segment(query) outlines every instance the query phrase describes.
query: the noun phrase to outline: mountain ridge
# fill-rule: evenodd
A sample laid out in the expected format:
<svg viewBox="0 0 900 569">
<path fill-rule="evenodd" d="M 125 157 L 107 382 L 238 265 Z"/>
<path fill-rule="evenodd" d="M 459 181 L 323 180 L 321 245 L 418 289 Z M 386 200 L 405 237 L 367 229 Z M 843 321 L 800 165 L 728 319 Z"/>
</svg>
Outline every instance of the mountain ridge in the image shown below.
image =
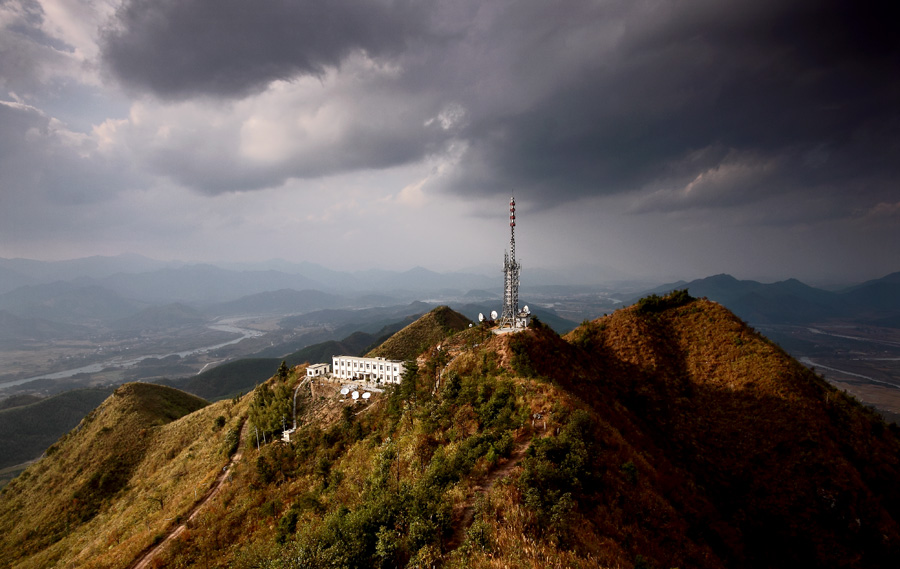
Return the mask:
<svg viewBox="0 0 900 569">
<path fill-rule="evenodd" d="M 657 287 L 643 294 L 666 293 L 679 289 L 687 289 L 693 296 L 704 297 L 724 304 L 742 318 L 755 324 L 804 324 L 827 320 L 848 319 L 863 321 L 900 315 L 900 273 L 894 273 L 884 277 L 868 281 L 842 291 L 833 292 L 809 286 L 794 278 L 772 283 L 763 283 L 751 280 L 739 280 L 730 275 L 720 274 L 687 282 L 681 281 Z"/>
<path fill-rule="evenodd" d="M 897 430 L 793 359 L 720 304 L 681 293 L 649 297 L 561 336 L 539 322 L 523 333 L 496 335 L 484 325 L 463 328 L 422 351 L 399 385 L 362 403 L 341 397 L 338 383 L 306 380 L 304 367 L 282 370 L 240 400 L 222 401 L 158 427 L 176 437 L 179 460 L 163 459 L 167 445 L 155 445 L 158 468 L 175 468 L 191 454 L 209 456 L 246 415 L 261 439 L 249 442 L 228 486 L 209 507 L 206 522 L 192 525 L 154 560 L 160 566 L 225 565 L 241 569 L 271 564 L 289 568 L 441 565 L 445 567 L 544 566 L 549 562 L 575 567 L 885 567 L 900 556 L 900 441 Z M 90 567 L 124 567 L 148 544 L 168 531 L 164 518 L 188 510 L 191 481 L 169 477 L 166 485 L 174 499 L 152 507 L 148 526 L 123 524 L 120 511 L 136 512 L 137 492 L 117 491 L 71 539 L 64 535 L 52 551 L 61 564 L 96 556 Z M 22 538 L 24 527 L 16 535 L 29 553 L 22 568 L 47 560 L 44 533 Z M 39 471 L 52 455 L 15 483 L 15 493 L 35 491 L 32 485 L 49 483 Z M 290 416 L 292 400 L 298 411 L 298 427 L 288 444 L 273 443 Z M 226 455 L 217 458 L 190 475 L 214 479 Z M 0 501 L 0 523 L 13 523 L 14 515 L 6 491 Z M 145 461 L 140 474 L 149 480 L 161 476 Z M 194 421 L 193 436 L 175 434 Z"/>
</svg>

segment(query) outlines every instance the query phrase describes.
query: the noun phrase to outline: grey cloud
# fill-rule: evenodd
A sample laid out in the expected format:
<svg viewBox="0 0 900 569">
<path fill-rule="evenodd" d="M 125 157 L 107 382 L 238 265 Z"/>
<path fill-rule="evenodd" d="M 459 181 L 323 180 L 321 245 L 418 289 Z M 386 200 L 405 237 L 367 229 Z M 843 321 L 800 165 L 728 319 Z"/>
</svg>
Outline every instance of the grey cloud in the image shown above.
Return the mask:
<svg viewBox="0 0 900 569">
<path fill-rule="evenodd" d="M 160 140 L 156 121 L 141 121 L 141 125 L 132 124 L 122 131 L 120 140 L 140 156 L 150 171 L 206 194 L 253 190 L 280 186 L 290 179 L 313 179 L 346 172 L 370 169 L 376 170 L 413 163 L 429 154 L 440 153 L 446 142 L 446 131 L 440 124 L 426 124 L 424 118 L 437 113 L 429 101 L 417 103 L 410 100 L 401 108 L 384 102 L 395 95 L 389 87 L 370 84 L 366 93 L 343 93 L 339 87 L 318 95 L 309 108 L 291 109 L 291 103 L 273 103 L 281 110 L 274 117 L 277 121 L 281 112 L 315 118 L 320 114 L 326 115 L 327 133 L 310 132 L 288 120 L 274 128 L 276 137 L 282 134 L 292 140 L 284 145 L 284 155 L 273 159 L 253 153 L 254 141 L 247 142 L 247 129 L 251 122 L 274 118 L 264 114 L 247 120 L 245 111 L 211 125 L 192 119 L 188 110 L 162 120 L 174 125 Z M 271 125 L 264 124 L 258 138 L 272 137 Z M 411 116 L 418 120 L 404 120 L 397 115 Z"/>
<path fill-rule="evenodd" d="M 874 200 L 894 191 L 900 167 L 900 118 L 899 31 L 885 4 L 828 2 L 758 3 L 659 3 L 647 23 L 636 10 L 623 18 L 623 34 L 609 53 L 584 53 L 579 74 L 556 84 L 541 100 L 517 113 L 488 117 L 467 133 L 472 145 L 468 158 L 474 163 L 452 181 L 454 192 L 508 191 L 511 186 L 541 206 L 589 195 L 661 188 L 682 189 L 703 172 L 727 165 L 727 157 L 736 152 L 783 164 L 778 179 L 763 175 L 755 189 L 747 177 L 733 187 L 745 196 L 731 201 L 712 191 L 707 205 L 726 204 L 774 191 L 820 191 L 824 187 L 862 192 Z M 694 207 L 704 202 L 699 199 L 685 202 Z M 729 191 L 729 185 L 721 183 L 718 190 Z"/>
<path fill-rule="evenodd" d="M 315 177 L 354 169 L 379 168 L 415 162 L 454 143 L 469 149 L 442 183 L 445 190 L 464 196 L 515 191 L 536 208 L 590 196 L 627 193 L 668 196 L 658 204 L 638 203 L 634 210 L 745 206 L 778 193 L 795 193 L 795 203 L 855 193 L 862 207 L 894 202 L 900 159 L 900 33 L 887 2 L 850 3 L 837 0 L 644 2 L 567 0 L 496 3 L 288 2 L 245 3 L 238 0 L 129 0 L 105 35 L 103 54 L 109 69 L 126 84 L 170 99 L 202 95 L 241 97 L 264 89 L 274 80 L 324 74 L 360 50 L 398 68 L 396 75 L 357 85 L 344 98 L 346 115 L 357 122 L 325 147 L 305 149 L 285 162 L 264 167 L 234 159 L 224 168 L 213 161 L 179 159 L 177 145 L 154 154 L 157 169 L 191 186 L 212 192 L 274 186 L 291 177 Z M 772 170 L 745 170 L 742 176 L 707 175 L 702 189 L 687 199 L 678 198 L 699 175 L 733 169 L 735 155 L 778 166 Z M 452 129 L 425 128 L 428 119 L 450 104 L 465 110 L 465 120 Z M 366 117 L 385 115 L 379 129 L 366 124 Z"/>
<path fill-rule="evenodd" d="M 47 36 L 41 29 L 44 18 L 44 13 L 39 3 L 31 0 L 3 0 L 0 4 L 0 21 L 3 25 L 0 31 L 0 93 L 13 92 L 22 97 L 28 97 L 35 93 L 48 78 L 49 70 L 63 66 L 70 47 L 55 39 Z"/>
<path fill-rule="evenodd" d="M 85 136 L 69 131 L 58 121 L 27 105 L 0 101 L 0 174 L 0 239 L 10 244 L 37 236 L 44 238 L 83 222 L 72 211 L 89 212 L 96 204 L 113 198 L 117 190 L 136 186 L 137 180 L 128 173 L 127 164 L 119 157 L 100 153 L 92 140 Z"/>
<path fill-rule="evenodd" d="M 181 99 L 193 96 L 240 97 L 263 90 L 271 81 L 305 75 L 321 75 L 327 68 L 338 66 L 345 57 L 359 49 L 374 58 L 396 54 L 418 33 L 424 4 L 402 0 L 344 0 L 314 1 L 268 0 L 264 2 L 247 2 L 243 0 L 127 0 L 103 34 L 102 50 L 104 61 L 115 76 L 127 85 L 169 99 Z"/>
</svg>

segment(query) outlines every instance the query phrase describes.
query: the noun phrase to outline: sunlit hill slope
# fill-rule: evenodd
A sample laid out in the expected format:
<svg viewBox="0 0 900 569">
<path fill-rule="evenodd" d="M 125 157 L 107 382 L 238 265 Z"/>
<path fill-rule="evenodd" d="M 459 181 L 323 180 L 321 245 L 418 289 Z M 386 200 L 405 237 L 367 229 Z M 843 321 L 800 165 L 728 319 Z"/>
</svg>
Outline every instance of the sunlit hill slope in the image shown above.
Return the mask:
<svg viewBox="0 0 900 569">
<path fill-rule="evenodd" d="M 234 450 L 239 424 L 249 416 L 243 455 L 198 520 L 150 557 L 149 567 L 642 567 L 886 567 L 900 558 L 900 440 L 878 417 L 807 370 L 718 304 L 677 294 L 649 299 L 582 326 L 562 338 L 540 323 L 524 333 L 497 337 L 481 326 L 444 328 L 418 356 L 401 385 L 362 403 L 339 397 L 340 384 L 306 380 L 304 365 L 278 374 L 239 401 L 223 401 L 209 406 L 165 388 L 135 384 L 124 386 L 0 496 L 0 559 L 10 567 L 126 567 L 178 525 L 207 490 Z M 292 416 L 296 399 L 298 427 L 290 443 L 272 442 Z"/>
</svg>

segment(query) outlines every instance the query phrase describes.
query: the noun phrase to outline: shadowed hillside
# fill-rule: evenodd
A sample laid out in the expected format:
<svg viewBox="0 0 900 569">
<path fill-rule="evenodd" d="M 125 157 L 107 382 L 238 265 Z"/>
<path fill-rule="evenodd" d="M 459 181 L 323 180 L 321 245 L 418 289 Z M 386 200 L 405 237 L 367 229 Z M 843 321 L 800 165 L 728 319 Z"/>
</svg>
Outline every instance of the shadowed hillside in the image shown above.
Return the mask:
<svg viewBox="0 0 900 569">
<path fill-rule="evenodd" d="M 19 566 L 127 567 L 153 538 L 161 541 L 190 507 L 191 476 L 213 475 L 224 459 L 227 437 L 246 415 L 251 436 L 224 488 L 186 529 L 153 556 L 150 566 L 259 568 L 370 567 L 568 567 L 653 568 L 888 567 L 900 557 L 900 440 L 878 417 L 804 368 L 721 306 L 680 293 L 652 298 L 581 326 L 563 338 L 541 323 L 522 333 L 497 336 L 483 325 L 442 332 L 415 359 L 400 385 L 358 402 L 339 394 L 340 383 L 305 379 L 305 368 L 283 369 L 238 402 L 223 401 L 135 436 L 127 426 L 133 408 L 108 400 L 91 420 L 60 442 L 58 451 L 28 470 L 0 500 L 1 558 L 23 560 Z M 119 455 L 87 452 L 87 446 L 109 441 L 131 435 L 118 450 L 143 449 L 125 484 L 115 482 L 74 530 L 61 524 L 83 509 L 72 493 L 103 487 L 80 457 L 96 455 L 100 464 Z M 403 333 L 432 319 L 426 330 L 439 330 L 438 316 L 430 313 L 374 351 L 394 358 L 427 335 Z M 297 428 L 289 443 L 273 442 L 297 409 Z M 60 500 L 33 498 L 55 483 Z M 146 529 L 130 520 L 139 511 L 148 517 Z M 61 465 L 78 475 L 67 483 Z M 154 495 L 152 483 L 168 490 Z"/>
<path fill-rule="evenodd" d="M 615 416 L 610 400 L 625 406 L 634 428 L 649 439 L 644 452 L 661 480 L 673 485 L 673 494 L 696 495 L 709 505 L 698 514 L 696 527 L 730 566 L 881 566 L 898 553 L 900 493 L 892 482 L 900 473 L 900 444 L 876 414 L 841 393 L 743 323 L 721 305 L 707 301 L 695 301 L 683 306 L 643 313 L 635 307 L 581 327 L 566 338 L 581 349 L 571 373 L 561 374 L 547 361 L 540 366 L 576 393 L 581 393 L 602 415 Z M 692 499 L 683 508 L 690 512 Z"/>
<path fill-rule="evenodd" d="M 80 420 L 111 394 L 112 388 L 95 388 L 70 391 L 21 406 L 0 410 L 0 430 L 4 435 L 0 440 L 0 468 L 15 465 L 37 458 L 54 442 L 77 425 Z"/>
</svg>

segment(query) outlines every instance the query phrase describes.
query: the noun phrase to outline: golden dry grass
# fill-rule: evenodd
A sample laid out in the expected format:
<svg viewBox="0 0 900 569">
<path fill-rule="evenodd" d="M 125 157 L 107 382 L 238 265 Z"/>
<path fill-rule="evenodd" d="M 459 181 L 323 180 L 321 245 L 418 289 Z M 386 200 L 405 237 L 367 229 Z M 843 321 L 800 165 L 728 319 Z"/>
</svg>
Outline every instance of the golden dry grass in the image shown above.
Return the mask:
<svg viewBox="0 0 900 569">
<path fill-rule="evenodd" d="M 159 534 L 163 532 L 206 491 L 227 459 L 223 451 L 223 437 L 238 420 L 244 404 L 235 405 L 227 401 L 205 407 L 176 420 L 171 420 L 171 413 L 181 413 L 181 407 L 171 409 L 171 389 L 147 384 L 130 384 L 120 388 L 76 429 L 57 444 L 58 450 L 29 469 L 28 474 L 0 498 L 0 522 L 3 528 L 2 550 L 11 567 L 125 567 Z M 102 469 L 127 456 L 127 480 L 109 496 L 100 496 L 96 514 L 82 522 L 73 515 L 75 496 L 94 477 L 103 475 Z M 45 538 L 53 534 L 52 543 L 34 552 L 30 544 Z M 229 420 L 224 428 L 214 430 L 215 417 L 223 415 Z M 183 399 L 197 399 L 184 393 Z M 165 392 L 165 399 L 159 400 L 160 392 Z"/>
<path fill-rule="evenodd" d="M 900 493 L 892 488 L 900 470 L 900 442 L 871 413 L 829 386 L 717 304 L 698 301 L 651 313 L 626 309 L 584 325 L 562 338 L 542 326 L 516 335 L 493 336 L 476 327 L 441 339 L 442 349 L 421 353 L 415 387 L 384 394 L 348 414 L 330 384 L 301 397 L 304 414 L 294 443 L 247 447 L 232 479 L 193 525 L 156 560 L 156 567 L 308 567 L 302 555 L 348 555 L 337 566 L 396 565 L 462 567 L 783 567 L 804 565 L 874 567 L 900 550 Z M 191 505 L 193 488 L 207 488 L 226 459 L 220 452 L 226 431 L 248 412 L 252 393 L 239 403 L 221 402 L 171 422 L 145 428 L 146 449 L 127 484 L 95 517 L 20 562 L 19 567 L 123 567 Z M 35 471 L 16 486 L 32 498 L 48 487 L 75 488 L 84 481 L 79 473 L 67 487 L 62 472 L 75 472 L 83 459 L 61 444 L 55 470 Z M 475 509 L 460 547 L 451 547 L 450 534 L 414 534 L 445 515 L 458 522 Z M 103 441 L 108 429 L 132 425 L 122 406 L 113 425 L 100 413 L 82 430 L 86 440 Z M 399 553 L 376 557 L 373 544 L 377 533 L 395 535 Z M 503 440 L 531 447 L 513 463 L 497 456 Z M 21 501 L 3 515 L 41 517 Z M 569 497 L 547 505 L 534 490 Z M 229 420 L 220 432 L 210 428 L 218 414 Z M 303 369 L 294 369 L 288 383 L 295 385 Z M 7 527 L 20 540 L 26 528 Z M 297 526 L 285 530 L 292 515 Z"/>
</svg>

